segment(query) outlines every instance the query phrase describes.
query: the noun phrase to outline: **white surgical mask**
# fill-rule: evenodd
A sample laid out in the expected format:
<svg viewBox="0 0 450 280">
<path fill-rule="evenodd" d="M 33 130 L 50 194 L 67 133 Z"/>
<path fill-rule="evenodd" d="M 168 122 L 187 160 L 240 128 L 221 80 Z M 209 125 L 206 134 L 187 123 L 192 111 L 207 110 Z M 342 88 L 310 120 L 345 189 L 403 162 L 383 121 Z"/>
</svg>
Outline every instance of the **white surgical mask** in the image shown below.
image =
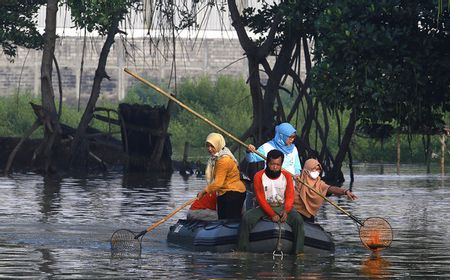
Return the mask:
<svg viewBox="0 0 450 280">
<path fill-rule="evenodd" d="M 319 177 L 320 173 L 319 171 L 309 171 L 309 176 L 313 179 L 315 180 L 316 179 Z"/>
</svg>

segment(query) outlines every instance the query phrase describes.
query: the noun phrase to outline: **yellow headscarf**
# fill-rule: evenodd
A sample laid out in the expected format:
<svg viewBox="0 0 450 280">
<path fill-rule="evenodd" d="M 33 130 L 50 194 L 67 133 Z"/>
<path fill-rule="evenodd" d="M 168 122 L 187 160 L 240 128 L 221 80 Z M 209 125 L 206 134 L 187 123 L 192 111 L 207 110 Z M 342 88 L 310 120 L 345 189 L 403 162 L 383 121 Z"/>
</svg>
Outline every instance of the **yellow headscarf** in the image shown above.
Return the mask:
<svg viewBox="0 0 450 280">
<path fill-rule="evenodd" d="M 224 148 L 226 144 L 225 141 L 224 137 L 221 134 L 217 133 L 211 133 L 207 136 L 206 141 L 206 142 L 211 144 L 216 150 L 218 152 Z"/>
<path fill-rule="evenodd" d="M 226 147 L 224 146 L 226 145 L 224 137 L 221 134 L 217 133 L 211 133 L 207 136 L 206 141 L 206 143 L 208 143 L 212 145 L 215 149 L 217 153 L 215 155 L 211 156 L 209 160 L 208 161 L 205 172 L 206 179 L 208 184 L 212 183 L 214 179 L 214 169 L 216 161 L 223 156 L 228 156 L 232 158 L 236 163 L 237 165 L 237 161 L 236 159 L 230 150 Z"/>
</svg>

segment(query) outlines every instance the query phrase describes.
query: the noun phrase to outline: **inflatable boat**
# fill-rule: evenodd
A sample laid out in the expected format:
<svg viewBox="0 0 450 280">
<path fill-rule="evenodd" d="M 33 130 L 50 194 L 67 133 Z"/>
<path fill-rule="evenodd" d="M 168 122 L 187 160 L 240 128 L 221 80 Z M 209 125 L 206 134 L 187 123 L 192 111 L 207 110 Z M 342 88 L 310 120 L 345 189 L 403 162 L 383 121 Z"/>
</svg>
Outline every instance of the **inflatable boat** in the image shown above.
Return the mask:
<svg viewBox="0 0 450 280">
<path fill-rule="evenodd" d="M 190 220 L 179 220 L 176 224 L 171 226 L 167 238 L 168 243 L 192 250 L 196 251 L 229 252 L 237 249 L 239 221 L 225 220 L 221 220 L 209 222 Z M 285 223 L 280 225 L 271 221 L 262 219 L 258 222 L 251 232 L 249 251 L 257 253 L 273 253 L 277 248 L 286 253 L 291 252 L 293 244 L 293 234 L 290 226 Z M 326 232 L 320 225 L 312 223 L 304 222 L 305 238 L 304 245 L 305 253 L 329 253 L 334 251 L 334 244 L 330 233 Z"/>
</svg>

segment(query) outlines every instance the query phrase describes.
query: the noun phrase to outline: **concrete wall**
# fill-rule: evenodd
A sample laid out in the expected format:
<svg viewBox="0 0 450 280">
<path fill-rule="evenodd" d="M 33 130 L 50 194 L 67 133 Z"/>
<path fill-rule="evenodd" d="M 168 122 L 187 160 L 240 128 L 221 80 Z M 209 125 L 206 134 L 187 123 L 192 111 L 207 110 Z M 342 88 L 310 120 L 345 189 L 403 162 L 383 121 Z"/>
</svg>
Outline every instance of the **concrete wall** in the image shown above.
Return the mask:
<svg viewBox="0 0 450 280">
<path fill-rule="evenodd" d="M 124 72 L 122 68 L 126 67 L 144 77 L 155 82 L 163 81 L 168 82 L 173 75 L 172 66 L 173 52 L 170 50 L 171 46 L 165 46 L 160 42 L 149 42 L 149 39 L 136 38 L 124 40 L 118 37 L 109 54 L 107 69 L 107 74 L 111 77 L 110 81 L 104 80 L 102 84 L 102 98 L 113 99 L 122 99 L 130 86 L 140 82 Z M 179 39 L 176 43 L 176 66 L 177 80 L 204 75 L 216 77 L 220 75 L 228 75 L 240 77 L 247 77 L 247 62 L 238 41 L 234 39 L 212 38 L 208 39 Z M 9 62 L 3 54 L 0 55 L 0 95 L 5 95 L 27 91 L 37 96 L 40 95 L 40 66 L 43 52 L 34 50 L 20 49 L 13 63 Z M 55 51 L 62 77 L 62 83 L 64 100 L 72 103 L 76 103 L 79 91 L 80 69 L 82 59 L 83 37 L 65 37 L 58 40 Z M 85 102 L 89 97 L 100 51 L 104 41 L 100 38 L 87 37 L 81 87 L 81 100 Z M 56 70 L 53 71 L 53 79 L 56 96 L 58 94 Z M 154 45 L 158 44 L 158 48 Z"/>
</svg>

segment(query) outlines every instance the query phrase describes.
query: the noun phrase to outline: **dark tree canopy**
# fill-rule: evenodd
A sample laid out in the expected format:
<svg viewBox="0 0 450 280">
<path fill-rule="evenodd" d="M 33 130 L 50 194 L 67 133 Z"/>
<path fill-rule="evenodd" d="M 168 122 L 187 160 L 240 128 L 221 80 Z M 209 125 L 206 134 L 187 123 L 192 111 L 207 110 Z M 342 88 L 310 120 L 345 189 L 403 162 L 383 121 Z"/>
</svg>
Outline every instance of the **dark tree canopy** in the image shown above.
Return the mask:
<svg viewBox="0 0 450 280">
<path fill-rule="evenodd" d="M 38 31 L 36 25 L 37 21 L 36 19 L 37 13 L 41 5 L 45 4 L 46 0 L 6 0 L 1 2 L 0 7 L 0 42 L 3 52 L 9 59 L 13 60 L 16 55 L 17 47 L 23 47 L 33 49 L 42 49 L 43 41 L 42 35 Z"/>
<path fill-rule="evenodd" d="M 315 41 L 315 58 L 317 62 L 314 68 L 314 81 L 313 90 L 322 102 L 333 108 L 355 110 L 360 121 L 367 124 L 386 123 L 392 122 L 409 131 L 418 132 L 442 128 L 444 113 L 450 111 L 450 17 L 447 9 L 437 18 L 437 7 L 435 1 L 375 1 L 339 0 L 328 6 L 317 22 L 318 34 Z"/>
<path fill-rule="evenodd" d="M 130 12 L 142 9 L 142 4 L 140 0 L 110 0 L 106 1 L 98 0 L 94 1 L 72 0 L 66 0 L 67 3 L 71 10 L 72 19 L 78 28 L 85 28 L 90 32 L 97 31 L 102 36 L 106 36 L 112 22 L 119 20 L 119 22 L 125 19 L 125 16 Z"/>
</svg>

